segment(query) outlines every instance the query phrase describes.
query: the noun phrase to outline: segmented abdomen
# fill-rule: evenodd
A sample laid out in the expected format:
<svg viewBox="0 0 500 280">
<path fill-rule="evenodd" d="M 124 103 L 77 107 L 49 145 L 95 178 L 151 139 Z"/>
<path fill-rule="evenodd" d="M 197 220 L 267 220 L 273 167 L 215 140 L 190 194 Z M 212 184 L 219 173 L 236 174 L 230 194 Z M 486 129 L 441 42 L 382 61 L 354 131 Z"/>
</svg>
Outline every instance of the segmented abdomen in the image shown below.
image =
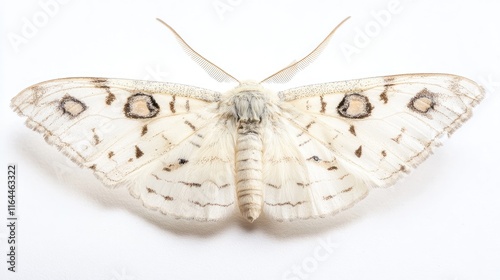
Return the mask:
<svg viewBox="0 0 500 280">
<path fill-rule="evenodd" d="M 260 134 L 246 129 L 238 130 L 237 137 L 236 168 L 236 190 L 239 208 L 243 216 L 252 223 L 260 214 L 262 209 L 263 199 L 262 163 L 262 142 Z"/>
</svg>

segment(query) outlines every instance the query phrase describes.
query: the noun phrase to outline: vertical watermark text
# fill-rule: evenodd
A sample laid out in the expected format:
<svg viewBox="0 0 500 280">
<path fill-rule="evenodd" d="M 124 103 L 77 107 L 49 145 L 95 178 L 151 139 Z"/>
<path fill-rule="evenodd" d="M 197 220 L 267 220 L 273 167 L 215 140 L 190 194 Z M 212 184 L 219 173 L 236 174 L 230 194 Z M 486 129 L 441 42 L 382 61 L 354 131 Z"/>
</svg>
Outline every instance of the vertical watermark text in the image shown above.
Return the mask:
<svg viewBox="0 0 500 280">
<path fill-rule="evenodd" d="M 12 272 L 16 272 L 17 266 L 17 245 L 18 247 L 16 236 L 18 223 L 17 225 L 16 205 L 17 199 L 17 194 L 16 190 L 17 186 L 17 166 L 13 164 L 9 164 L 7 167 L 7 223 L 6 223 L 8 235 L 7 238 L 7 269 Z"/>
</svg>

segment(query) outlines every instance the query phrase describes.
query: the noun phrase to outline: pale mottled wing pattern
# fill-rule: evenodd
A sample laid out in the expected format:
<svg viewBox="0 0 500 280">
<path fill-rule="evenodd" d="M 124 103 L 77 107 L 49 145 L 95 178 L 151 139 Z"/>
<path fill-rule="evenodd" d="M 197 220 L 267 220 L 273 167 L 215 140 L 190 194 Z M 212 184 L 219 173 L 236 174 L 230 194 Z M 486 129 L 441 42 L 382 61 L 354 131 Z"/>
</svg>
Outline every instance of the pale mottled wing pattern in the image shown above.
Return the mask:
<svg viewBox="0 0 500 280">
<path fill-rule="evenodd" d="M 283 110 L 281 115 L 263 135 L 264 146 L 263 163 L 264 193 L 264 203 L 263 210 L 269 216 L 278 220 L 285 220 L 304 219 L 323 216 L 341 211 L 349 207 L 367 195 L 368 189 L 362 181 L 347 170 L 337 159 L 334 153 L 319 141 L 314 140 L 303 130 L 291 121 L 293 116 Z"/>
<path fill-rule="evenodd" d="M 200 141 L 214 125 L 215 109 L 220 97 L 219 93 L 190 86 L 158 82 L 115 79 L 91 78 L 68 78 L 44 82 L 26 89 L 12 100 L 12 107 L 18 114 L 27 117 L 26 125 L 43 134 L 47 142 L 56 146 L 74 161 L 82 166 L 92 169 L 98 178 L 108 185 L 115 185 L 119 183 L 129 183 L 133 194 L 142 198 L 145 205 L 167 212 L 171 212 L 169 205 L 183 203 L 200 207 L 198 213 L 193 210 L 184 213 L 186 218 L 213 219 L 224 214 L 210 212 L 210 203 L 220 203 L 217 197 L 208 197 L 213 194 L 233 198 L 234 189 L 221 187 L 218 193 L 206 192 L 203 200 L 193 193 L 195 189 L 201 193 L 205 182 L 224 184 L 215 174 L 203 171 L 204 167 L 196 164 L 196 159 L 187 159 L 200 147 Z M 166 168 L 189 169 L 191 164 L 191 174 L 199 175 L 196 182 L 179 176 L 173 171 L 171 179 L 160 174 Z M 220 154 L 234 154 L 234 147 L 228 145 L 219 149 Z M 226 169 L 235 164 L 227 161 L 217 167 Z M 232 201 L 225 199 L 226 206 Z M 200 188 L 193 187 L 200 183 Z M 158 185 L 159 179 L 164 180 Z M 157 201 L 163 199 L 163 204 Z"/>
<path fill-rule="evenodd" d="M 235 129 L 231 130 L 223 121 L 218 122 L 215 120 L 199 130 L 166 154 L 141 170 L 134 181 L 129 182 L 129 187 L 133 196 L 141 199 L 148 208 L 156 209 L 163 213 L 174 217 L 204 221 L 218 220 L 228 215 L 234 211 L 235 202 L 234 165 L 234 154 L 235 150 L 234 139 L 234 133 Z"/>
<path fill-rule="evenodd" d="M 445 135 L 449 135 L 471 116 L 471 110 L 483 97 L 483 89 L 467 78 L 444 74 L 409 74 L 338 82 L 306 86 L 280 92 L 279 96 L 284 103 L 281 108 L 288 132 L 278 139 L 284 139 L 289 135 L 285 143 L 280 144 L 288 149 L 282 152 L 291 158 L 295 157 L 288 166 L 293 177 L 289 178 L 286 187 L 298 186 L 300 191 L 294 193 L 290 191 L 276 192 L 276 181 L 274 173 L 282 174 L 285 169 L 277 165 L 270 164 L 265 168 L 264 179 L 266 184 L 265 211 L 275 218 L 282 219 L 307 218 L 337 212 L 353 204 L 364 197 L 368 191 L 367 187 L 390 186 L 403 174 L 407 173 L 429 155 L 434 147 L 440 144 L 440 138 Z M 272 162 L 273 157 L 267 158 Z"/>
</svg>

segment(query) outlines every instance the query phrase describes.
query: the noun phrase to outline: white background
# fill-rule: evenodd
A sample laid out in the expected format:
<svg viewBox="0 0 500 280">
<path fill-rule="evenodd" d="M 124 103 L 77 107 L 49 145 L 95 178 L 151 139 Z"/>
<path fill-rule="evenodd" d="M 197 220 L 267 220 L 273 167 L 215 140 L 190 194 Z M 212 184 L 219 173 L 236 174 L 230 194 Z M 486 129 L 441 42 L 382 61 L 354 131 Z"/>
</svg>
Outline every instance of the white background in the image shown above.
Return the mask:
<svg viewBox="0 0 500 280">
<path fill-rule="evenodd" d="M 422 279 L 430 280 L 500 279 L 500 138 L 500 22 L 498 1 L 395 1 L 397 8 L 383 23 L 375 20 L 391 1 L 265 1 L 233 0 L 181 1 L 79 1 L 0 1 L 1 31 L 1 154 L 3 173 L 0 198 L 0 279 L 103 279 L 107 280 L 192 279 Z M 42 137 L 25 127 L 22 120 L 9 107 L 10 99 L 25 87 L 49 79 L 73 76 L 96 76 L 159 80 L 189 84 L 224 91 L 229 86 L 215 83 L 183 53 L 167 29 L 156 21 L 156 16 L 169 23 L 199 52 L 239 79 L 261 79 L 306 54 L 320 42 L 336 24 L 350 14 L 351 19 L 340 29 L 319 59 L 283 88 L 312 83 L 401 73 L 424 72 L 446 72 L 468 77 L 482 84 L 486 90 L 486 99 L 476 108 L 474 117 L 415 171 L 391 188 L 374 190 L 368 197 L 353 208 L 336 216 L 319 220 L 279 223 L 262 218 L 250 225 L 236 213 L 228 220 L 216 223 L 181 222 L 147 210 L 123 188 L 107 189 L 87 170 L 82 170 L 44 142 Z M 8 162 L 18 164 L 18 244 L 16 273 L 7 272 L 6 170 Z M 348 54 L 342 49 L 350 46 L 356 53 Z M 368 37 L 360 41 L 361 32 Z"/>
</svg>

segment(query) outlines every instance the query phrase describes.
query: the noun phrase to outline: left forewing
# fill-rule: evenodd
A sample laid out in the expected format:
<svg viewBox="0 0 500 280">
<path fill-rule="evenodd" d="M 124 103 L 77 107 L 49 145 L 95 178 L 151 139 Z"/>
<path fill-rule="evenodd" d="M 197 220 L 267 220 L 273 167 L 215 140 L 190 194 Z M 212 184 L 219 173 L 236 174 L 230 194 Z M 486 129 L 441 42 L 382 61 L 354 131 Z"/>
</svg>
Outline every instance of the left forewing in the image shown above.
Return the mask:
<svg viewBox="0 0 500 280">
<path fill-rule="evenodd" d="M 176 84 L 145 81 L 96 78 L 69 78 L 48 81 L 29 87 L 13 98 L 11 105 L 17 113 L 27 118 L 26 125 L 43 134 L 48 143 L 56 146 L 74 161 L 82 166 L 89 168 L 106 184 L 113 185 L 128 179 L 131 174 L 165 154 L 206 125 L 213 116 L 210 110 L 219 99 L 219 93 L 194 87 Z"/>
<path fill-rule="evenodd" d="M 288 119 L 308 137 L 320 142 L 326 147 L 334 152 L 338 159 L 360 174 L 364 174 L 373 186 L 387 186 L 393 184 L 401 175 L 417 165 L 430 154 L 432 148 L 440 143 L 438 139 L 445 135 L 449 135 L 471 116 L 472 109 L 483 97 L 483 89 L 473 81 L 462 77 L 445 74 L 408 74 L 320 84 L 296 88 L 280 92 L 283 109 L 288 115 Z"/>
</svg>

